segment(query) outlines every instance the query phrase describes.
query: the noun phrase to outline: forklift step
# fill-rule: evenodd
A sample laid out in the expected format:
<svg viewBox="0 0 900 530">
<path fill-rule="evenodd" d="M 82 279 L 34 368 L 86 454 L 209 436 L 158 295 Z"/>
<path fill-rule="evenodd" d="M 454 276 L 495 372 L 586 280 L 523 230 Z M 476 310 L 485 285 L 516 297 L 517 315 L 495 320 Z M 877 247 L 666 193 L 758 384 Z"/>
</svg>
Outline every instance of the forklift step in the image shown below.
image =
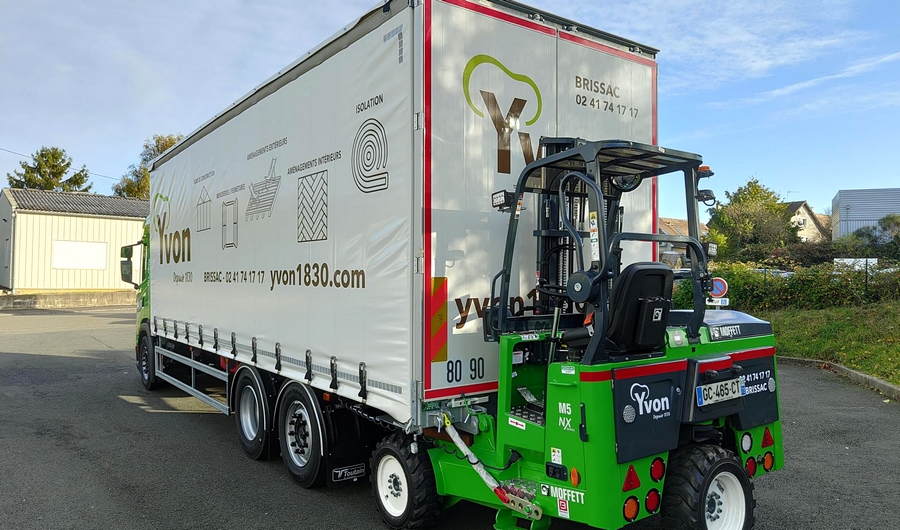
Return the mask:
<svg viewBox="0 0 900 530">
<path fill-rule="evenodd" d="M 513 407 L 510 411 L 510 415 L 536 424 L 541 426 L 545 425 L 544 411 L 530 405 L 521 405 Z"/>
</svg>

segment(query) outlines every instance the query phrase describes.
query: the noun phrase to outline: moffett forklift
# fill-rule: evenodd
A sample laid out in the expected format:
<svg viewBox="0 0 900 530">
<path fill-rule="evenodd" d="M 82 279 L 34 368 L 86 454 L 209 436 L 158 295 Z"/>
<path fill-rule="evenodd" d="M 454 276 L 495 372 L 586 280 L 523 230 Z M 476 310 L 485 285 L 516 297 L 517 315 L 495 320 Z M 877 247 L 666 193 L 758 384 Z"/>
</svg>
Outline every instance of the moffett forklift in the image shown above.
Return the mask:
<svg viewBox="0 0 900 530">
<path fill-rule="evenodd" d="M 555 138 L 542 140 L 543 157 L 525 167 L 514 190 L 494 193 L 493 205 L 510 215 L 503 266 L 493 279 L 490 307 L 485 312 L 484 340 L 499 343 L 499 387 L 496 401 L 474 405 L 464 397 L 452 408 L 430 411 L 442 424 L 425 430 L 429 459 L 420 459 L 414 453 L 395 455 L 376 448 L 372 463 L 376 497 L 385 520 L 394 527 L 429 527 L 436 517 L 435 492 L 450 501 L 467 500 L 498 508 L 494 529 L 509 530 L 526 521 L 532 530 L 547 528 L 555 517 L 613 530 L 658 513 L 664 529 L 748 530 L 754 523 L 753 478 L 781 468 L 784 464 L 774 340 L 770 324 L 736 311 L 705 309 L 711 279 L 699 231 L 698 202 L 714 200 L 711 191 L 697 188 L 701 179 L 713 175 L 699 155 L 633 142 Z M 689 233 L 688 237 L 623 232 L 620 204 L 623 195 L 670 173 L 683 174 Z M 623 248 L 633 241 L 677 243 L 689 248 L 690 270 L 680 287 L 693 290 L 693 309 L 672 310 L 674 270 L 658 261 L 623 264 Z M 509 304 L 510 293 L 519 287 L 522 260 L 534 260 L 538 297 L 533 306 L 514 314 Z M 526 235 L 536 237 L 536 256 L 520 254 L 515 244 Z M 538 207 L 537 226 L 520 226 L 522 207 Z"/>
</svg>

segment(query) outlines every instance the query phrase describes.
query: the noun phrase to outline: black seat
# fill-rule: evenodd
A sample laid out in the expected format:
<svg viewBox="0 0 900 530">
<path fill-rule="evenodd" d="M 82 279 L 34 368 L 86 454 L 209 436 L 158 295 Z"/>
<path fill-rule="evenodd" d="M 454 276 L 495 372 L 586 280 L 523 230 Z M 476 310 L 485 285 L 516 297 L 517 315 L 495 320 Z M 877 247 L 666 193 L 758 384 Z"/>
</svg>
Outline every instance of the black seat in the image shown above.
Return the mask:
<svg viewBox="0 0 900 530">
<path fill-rule="evenodd" d="M 673 280 L 673 271 L 668 266 L 654 262 L 639 262 L 628 265 L 614 281 L 609 306 L 609 322 L 607 334 L 608 341 L 622 354 L 659 351 L 664 347 L 667 318 L 672 304 Z M 611 350 L 610 354 L 617 353 Z"/>
</svg>

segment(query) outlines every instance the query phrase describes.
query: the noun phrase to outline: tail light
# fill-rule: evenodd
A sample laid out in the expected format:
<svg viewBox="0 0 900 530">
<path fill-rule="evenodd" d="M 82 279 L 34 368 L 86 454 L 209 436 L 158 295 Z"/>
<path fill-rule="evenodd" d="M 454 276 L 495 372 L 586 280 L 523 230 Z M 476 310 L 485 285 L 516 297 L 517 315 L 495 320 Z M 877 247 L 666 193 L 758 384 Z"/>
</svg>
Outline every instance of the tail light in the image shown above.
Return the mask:
<svg viewBox="0 0 900 530">
<path fill-rule="evenodd" d="M 658 457 L 652 461 L 650 468 L 650 476 L 654 482 L 660 482 L 664 478 L 665 474 L 666 467 L 665 463 L 662 458 Z"/>
<path fill-rule="evenodd" d="M 763 467 L 766 472 L 771 471 L 774 466 L 774 456 L 772 452 L 766 452 L 763 458 Z"/>
<path fill-rule="evenodd" d="M 632 496 L 625 501 L 623 509 L 623 515 L 627 522 L 633 522 L 637 517 L 639 513 L 640 507 L 639 502 L 637 498 Z"/>
<path fill-rule="evenodd" d="M 757 465 L 756 461 L 754 457 L 751 457 L 747 459 L 745 466 L 749 477 L 755 476 L 757 469 Z"/>
<path fill-rule="evenodd" d="M 656 512 L 659 508 L 661 499 L 659 491 L 656 489 L 651 489 L 648 493 L 645 502 L 645 507 L 648 512 L 652 514 Z"/>
</svg>

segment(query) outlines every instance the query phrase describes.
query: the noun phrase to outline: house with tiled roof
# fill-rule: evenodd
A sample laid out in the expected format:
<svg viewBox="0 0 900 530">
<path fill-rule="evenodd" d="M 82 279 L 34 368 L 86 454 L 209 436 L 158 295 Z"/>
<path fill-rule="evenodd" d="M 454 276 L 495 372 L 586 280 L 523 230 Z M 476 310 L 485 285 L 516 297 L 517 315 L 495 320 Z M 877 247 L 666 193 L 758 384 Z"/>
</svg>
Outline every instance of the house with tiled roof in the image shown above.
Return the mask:
<svg viewBox="0 0 900 530">
<path fill-rule="evenodd" d="M 690 262 L 687 260 L 686 245 L 678 243 L 660 243 L 658 249 L 659 256 L 658 257 L 659 261 L 666 263 L 676 268 L 680 268 Z M 663 235 L 682 236 L 689 236 L 687 220 L 680 219 L 660 217 L 658 225 L 658 233 Z M 700 232 L 701 236 L 708 234 L 708 228 L 704 223 L 700 223 Z"/>
<path fill-rule="evenodd" d="M 144 223 L 149 211 L 149 202 L 143 200 L 83 193 L 7 188 L 0 191 L 0 288 L 17 293 L 57 291 L 108 291 L 131 290 L 131 286 L 121 281 L 119 271 L 120 247 L 138 242 L 142 235 Z"/>
<path fill-rule="evenodd" d="M 794 201 L 787 204 L 787 208 L 791 215 L 791 221 L 793 225 L 798 227 L 798 235 L 802 242 L 818 242 L 830 239 L 830 219 L 827 223 L 822 220 L 828 216 L 820 216 L 814 213 L 811 207 L 806 201 Z"/>
</svg>

